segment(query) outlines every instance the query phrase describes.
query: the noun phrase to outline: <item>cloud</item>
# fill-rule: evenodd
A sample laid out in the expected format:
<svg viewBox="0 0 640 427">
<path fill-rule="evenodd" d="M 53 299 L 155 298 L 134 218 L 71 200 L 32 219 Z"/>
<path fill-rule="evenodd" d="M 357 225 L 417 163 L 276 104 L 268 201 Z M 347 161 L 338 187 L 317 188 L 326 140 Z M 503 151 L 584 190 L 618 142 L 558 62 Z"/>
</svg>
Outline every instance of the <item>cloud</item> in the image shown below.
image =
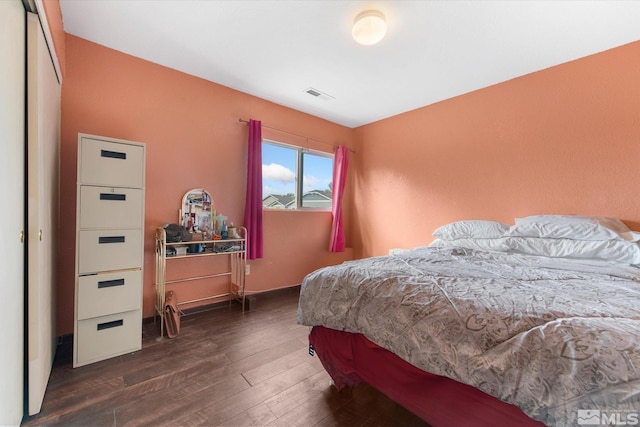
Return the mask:
<svg viewBox="0 0 640 427">
<path fill-rule="evenodd" d="M 321 180 L 318 178 L 314 176 L 309 176 L 305 175 L 304 177 L 303 175 L 303 183 L 305 188 L 311 188 L 316 187 Z"/>
<path fill-rule="evenodd" d="M 286 187 L 288 186 L 280 187 L 276 186 L 264 185 L 262 193 L 263 193 L 263 197 L 265 197 L 272 194 L 275 195 L 280 195 L 293 194 L 294 190 L 292 186 Z"/>
<path fill-rule="evenodd" d="M 331 181 L 325 178 L 319 178 L 312 175 L 304 175 L 303 178 L 303 186 L 305 191 L 316 190 L 321 190 L 327 188 Z"/>
<path fill-rule="evenodd" d="M 271 180 L 278 181 L 284 183 L 290 183 L 295 182 L 295 173 L 291 170 L 279 164 L 273 163 L 268 165 L 262 164 L 262 173 L 263 179 L 267 180 Z"/>
</svg>

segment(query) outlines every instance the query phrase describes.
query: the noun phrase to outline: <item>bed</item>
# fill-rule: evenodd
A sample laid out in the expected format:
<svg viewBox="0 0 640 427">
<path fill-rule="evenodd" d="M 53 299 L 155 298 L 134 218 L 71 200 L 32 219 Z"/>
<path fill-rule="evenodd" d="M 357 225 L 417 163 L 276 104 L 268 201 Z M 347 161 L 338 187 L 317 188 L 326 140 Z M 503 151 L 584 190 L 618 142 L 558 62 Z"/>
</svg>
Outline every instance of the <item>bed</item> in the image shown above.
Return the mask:
<svg viewBox="0 0 640 427">
<path fill-rule="evenodd" d="M 448 224 L 435 231 L 435 244 L 392 255 L 363 259 L 320 269 L 308 275 L 302 283 L 297 322 L 312 327 L 309 339 L 311 345 L 338 388 L 353 386 L 364 380 L 436 427 L 462 425 L 485 426 L 567 426 L 611 422 L 637 424 L 640 407 L 640 268 L 640 235 L 628 229 L 621 221 L 609 218 L 542 215 L 516 219 L 514 225 L 485 221 L 464 221 Z"/>
</svg>

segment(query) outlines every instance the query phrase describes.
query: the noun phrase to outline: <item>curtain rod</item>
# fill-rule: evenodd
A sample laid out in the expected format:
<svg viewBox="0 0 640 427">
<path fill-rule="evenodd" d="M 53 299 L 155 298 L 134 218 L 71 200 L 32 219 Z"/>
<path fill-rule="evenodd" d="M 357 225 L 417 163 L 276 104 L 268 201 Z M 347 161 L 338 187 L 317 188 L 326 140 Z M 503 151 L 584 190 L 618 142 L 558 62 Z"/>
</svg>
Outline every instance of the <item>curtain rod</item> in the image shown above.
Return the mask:
<svg viewBox="0 0 640 427">
<path fill-rule="evenodd" d="M 321 144 L 333 146 L 331 147 L 335 148 L 337 147 L 337 145 L 332 144 L 322 141 L 306 136 L 294 133 L 288 131 L 273 127 L 262 124 L 261 126 L 266 128 L 280 132 L 286 133 L 297 137 L 305 139 L 307 141 L 313 141 Z M 239 122 L 247 124 L 249 124 L 249 120 L 244 120 L 246 119 L 239 118 Z M 355 153 L 355 151 L 351 149 L 348 150 L 352 153 Z"/>
</svg>

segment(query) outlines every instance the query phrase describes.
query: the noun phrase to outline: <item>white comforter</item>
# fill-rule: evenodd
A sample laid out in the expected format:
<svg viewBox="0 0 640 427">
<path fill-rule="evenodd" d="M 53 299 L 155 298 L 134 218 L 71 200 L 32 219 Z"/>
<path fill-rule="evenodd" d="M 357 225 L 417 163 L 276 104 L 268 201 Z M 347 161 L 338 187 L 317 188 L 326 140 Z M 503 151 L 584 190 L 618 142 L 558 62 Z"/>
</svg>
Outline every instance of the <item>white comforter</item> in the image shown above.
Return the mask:
<svg viewBox="0 0 640 427">
<path fill-rule="evenodd" d="M 320 325 L 339 330 L 359 333 L 423 370 L 455 379 L 518 406 L 531 417 L 553 426 L 577 425 L 577 409 L 619 413 L 624 421 L 626 414 L 640 412 L 640 269 L 620 264 L 539 257 L 455 248 L 420 248 L 402 254 L 359 260 L 321 269 L 308 275 L 302 285 L 297 322 L 310 326 Z"/>
</svg>

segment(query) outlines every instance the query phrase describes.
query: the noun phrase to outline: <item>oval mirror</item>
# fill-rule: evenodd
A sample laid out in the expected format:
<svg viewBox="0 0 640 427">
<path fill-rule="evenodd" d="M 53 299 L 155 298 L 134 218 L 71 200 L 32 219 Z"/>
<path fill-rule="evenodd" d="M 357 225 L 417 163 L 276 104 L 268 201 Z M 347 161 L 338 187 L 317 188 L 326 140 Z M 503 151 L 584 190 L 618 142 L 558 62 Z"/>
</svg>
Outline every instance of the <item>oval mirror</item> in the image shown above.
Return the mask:
<svg viewBox="0 0 640 427">
<path fill-rule="evenodd" d="M 183 225 L 189 232 L 201 232 L 207 235 L 212 229 L 212 218 L 215 214 L 213 200 L 208 192 L 204 189 L 193 189 L 186 192 L 182 200 L 179 223 Z"/>
</svg>

